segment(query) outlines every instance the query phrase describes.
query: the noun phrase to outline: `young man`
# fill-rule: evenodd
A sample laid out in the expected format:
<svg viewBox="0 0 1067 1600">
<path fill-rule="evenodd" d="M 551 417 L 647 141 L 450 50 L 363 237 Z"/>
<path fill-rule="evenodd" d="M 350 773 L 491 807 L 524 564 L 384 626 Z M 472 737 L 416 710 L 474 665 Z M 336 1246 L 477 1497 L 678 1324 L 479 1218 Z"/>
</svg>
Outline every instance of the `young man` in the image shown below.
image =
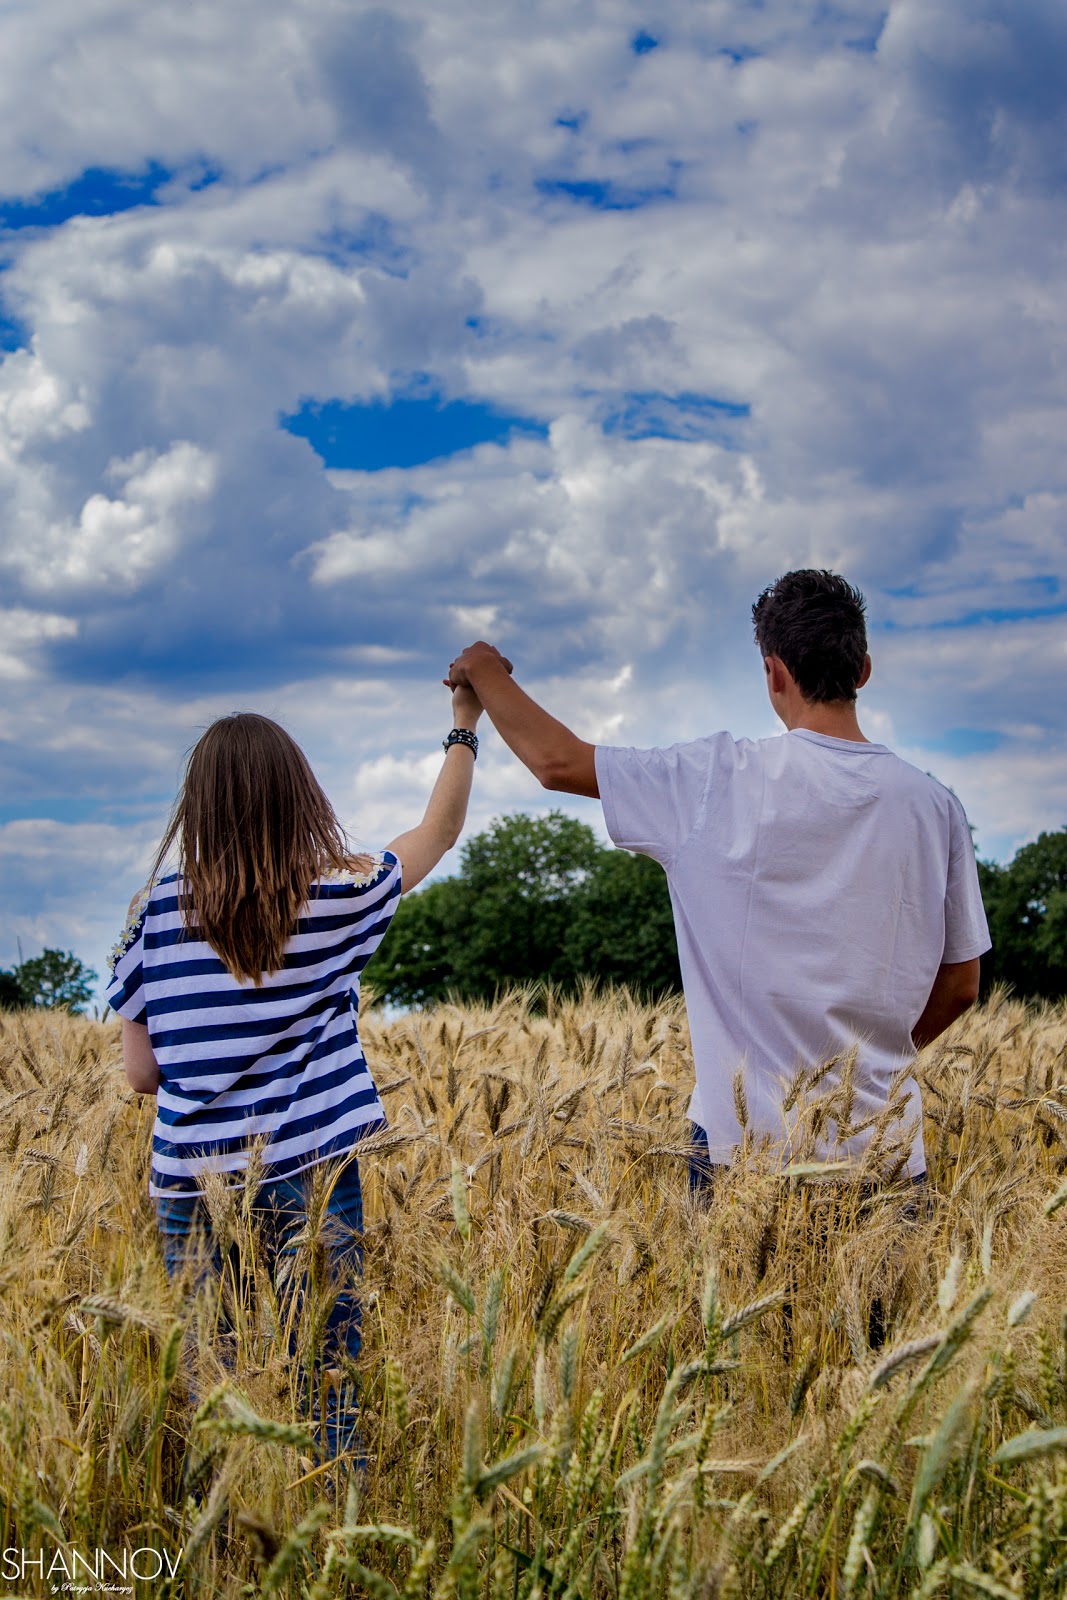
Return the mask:
<svg viewBox="0 0 1067 1600">
<path fill-rule="evenodd" d="M 668 748 L 643 750 L 587 744 L 535 703 L 511 678 L 510 665 L 493 646 L 478 641 L 451 663 L 449 682 L 471 685 L 505 742 L 547 789 L 601 798 L 609 835 L 618 846 L 650 855 L 665 867 L 672 900 L 696 1072 L 690 1115 L 710 1166 L 727 1164 L 742 1136 L 734 1106 L 733 1079 L 743 1066 L 750 1134 L 780 1142 L 788 1161 L 790 1125 L 782 1100 L 798 1066 L 819 1064 L 857 1047 L 851 1125 L 861 1124 L 885 1108 L 896 1074 L 978 997 L 979 957 L 990 945 L 968 825 L 962 806 L 944 786 L 863 735 L 857 720 L 855 697 L 870 675 L 862 596 L 842 578 L 827 571 L 805 570 L 785 574 L 759 597 L 752 612 L 771 702 L 787 734 L 755 741 L 719 733 Z M 913 1134 L 908 1169 L 914 1179 L 925 1173 L 919 1089 L 909 1078 L 903 1131 Z M 870 1128 L 824 1149 L 857 1158 L 870 1135 Z"/>
</svg>

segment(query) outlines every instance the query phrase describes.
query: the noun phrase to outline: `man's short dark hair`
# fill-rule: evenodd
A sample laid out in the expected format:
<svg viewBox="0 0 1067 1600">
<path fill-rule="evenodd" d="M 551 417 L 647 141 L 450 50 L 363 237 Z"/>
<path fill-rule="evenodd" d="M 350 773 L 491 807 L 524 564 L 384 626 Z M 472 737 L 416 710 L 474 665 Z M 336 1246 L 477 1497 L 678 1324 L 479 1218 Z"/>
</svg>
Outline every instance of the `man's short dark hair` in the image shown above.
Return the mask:
<svg viewBox="0 0 1067 1600">
<path fill-rule="evenodd" d="M 854 701 L 867 650 L 864 597 L 842 577 L 824 569 L 803 569 L 785 574 L 759 596 L 752 609 L 755 637 L 763 657 L 777 656 L 790 671 L 805 699 L 812 702 Z"/>
</svg>

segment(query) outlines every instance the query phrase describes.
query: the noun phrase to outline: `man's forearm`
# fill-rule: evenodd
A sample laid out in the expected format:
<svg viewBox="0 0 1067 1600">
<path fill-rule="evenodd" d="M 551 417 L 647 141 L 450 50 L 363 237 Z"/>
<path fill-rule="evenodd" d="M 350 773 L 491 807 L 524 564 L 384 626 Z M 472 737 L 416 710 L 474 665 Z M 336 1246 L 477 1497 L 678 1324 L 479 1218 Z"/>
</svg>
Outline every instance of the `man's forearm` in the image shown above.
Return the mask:
<svg viewBox="0 0 1067 1600">
<path fill-rule="evenodd" d="M 465 652 L 457 662 L 498 732 L 512 751 L 546 788 L 596 797 L 598 793 L 593 745 L 583 740 L 539 705 L 515 683 L 506 666 L 499 658 L 487 653 L 477 655 L 473 650 Z"/>
</svg>

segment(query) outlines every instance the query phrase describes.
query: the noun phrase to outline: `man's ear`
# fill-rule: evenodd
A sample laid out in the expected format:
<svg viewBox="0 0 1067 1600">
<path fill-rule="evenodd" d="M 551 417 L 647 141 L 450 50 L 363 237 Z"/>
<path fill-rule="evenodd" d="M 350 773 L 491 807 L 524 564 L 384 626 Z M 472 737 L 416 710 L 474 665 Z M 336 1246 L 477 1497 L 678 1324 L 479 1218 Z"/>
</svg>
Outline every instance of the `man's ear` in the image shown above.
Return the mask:
<svg viewBox="0 0 1067 1600">
<path fill-rule="evenodd" d="M 781 659 L 774 655 L 763 658 L 770 693 L 777 695 L 783 693 L 787 684 L 787 671 Z"/>
<path fill-rule="evenodd" d="M 856 686 L 858 690 L 866 685 L 871 675 L 872 665 L 870 655 L 866 654 L 864 660 L 864 664 Z"/>
</svg>

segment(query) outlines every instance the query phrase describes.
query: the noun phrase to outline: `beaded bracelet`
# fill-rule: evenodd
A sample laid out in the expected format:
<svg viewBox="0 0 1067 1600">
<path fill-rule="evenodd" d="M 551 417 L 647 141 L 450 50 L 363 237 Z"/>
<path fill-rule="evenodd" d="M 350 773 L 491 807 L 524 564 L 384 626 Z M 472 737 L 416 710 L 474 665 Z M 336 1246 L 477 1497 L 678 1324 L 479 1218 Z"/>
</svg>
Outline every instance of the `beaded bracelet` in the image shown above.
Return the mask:
<svg viewBox="0 0 1067 1600">
<path fill-rule="evenodd" d="M 475 759 L 477 759 L 478 747 L 478 738 L 472 730 L 464 728 L 454 728 L 442 742 L 443 748 L 447 751 L 452 745 L 463 744 L 472 750 Z"/>
</svg>

